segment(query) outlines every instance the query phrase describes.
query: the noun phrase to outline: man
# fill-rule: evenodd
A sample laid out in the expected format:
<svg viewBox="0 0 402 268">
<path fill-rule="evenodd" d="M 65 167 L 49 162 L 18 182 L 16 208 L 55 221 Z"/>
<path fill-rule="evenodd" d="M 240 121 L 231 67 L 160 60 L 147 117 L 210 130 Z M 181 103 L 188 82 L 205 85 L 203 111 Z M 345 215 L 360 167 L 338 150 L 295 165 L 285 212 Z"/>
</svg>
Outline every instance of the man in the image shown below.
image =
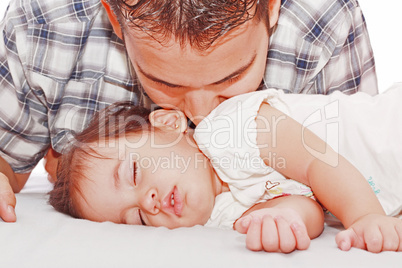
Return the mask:
<svg viewBox="0 0 402 268">
<path fill-rule="evenodd" d="M 222 101 L 233 96 L 266 87 L 281 89 L 286 92 L 326 94 L 336 90 L 352 93 L 365 89 L 370 94 L 377 94 L 374 62 L 365 23 L 357 1 L 300 0 L 178 1 L 134 1 L 111 0 L 101 3 L 97 0 L 13 0 L 1 24 L 2 34 L 0 49 L 0 217 L 5 221 L 16 221 L 14 192 L 19 192 L 27 180 L 32 169 L 50 148 L 60 153 L 64 145 L 73 137 L 73 133 L 82 130 L 95 112 L 116 101 L 149 102 L 141 93 L 143 89 L 150 100 L 163 107 L 180 109 L 196 124 Z"/>
</svg>

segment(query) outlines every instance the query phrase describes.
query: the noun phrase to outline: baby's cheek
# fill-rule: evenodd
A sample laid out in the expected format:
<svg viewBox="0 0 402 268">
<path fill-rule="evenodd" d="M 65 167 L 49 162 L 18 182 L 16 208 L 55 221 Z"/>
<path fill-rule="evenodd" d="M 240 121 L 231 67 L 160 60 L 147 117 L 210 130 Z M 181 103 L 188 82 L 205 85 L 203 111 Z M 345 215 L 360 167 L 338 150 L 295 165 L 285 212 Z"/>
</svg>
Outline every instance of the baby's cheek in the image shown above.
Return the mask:
<svg viewBox="0 0 402 268">
<path fill-rule="evenodd" d="M 215 201 L 215 196 L 211 195 L 210 195 L 206 197 L 204 196 L 200 197 L 193 200 L 194 208 L 196 209 L 192 209 L 190 210 L 191 216 L 191 224 L 188 225 L 191 226 L 198 225 L 202 225 L 206 224 L 210 217 L 212 213 Z"/>
</svg>

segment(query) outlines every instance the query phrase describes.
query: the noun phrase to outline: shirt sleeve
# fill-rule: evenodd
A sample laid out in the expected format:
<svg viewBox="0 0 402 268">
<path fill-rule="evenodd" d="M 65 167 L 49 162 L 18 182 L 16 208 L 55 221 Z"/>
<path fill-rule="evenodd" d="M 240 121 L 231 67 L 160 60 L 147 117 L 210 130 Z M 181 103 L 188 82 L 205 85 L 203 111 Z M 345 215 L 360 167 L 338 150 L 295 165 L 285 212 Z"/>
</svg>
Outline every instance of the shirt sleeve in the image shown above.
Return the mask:
<svg viewBox="0 0 402 268">
<path fill-rule="evenodd" d="M 378 94 L 378 89 L 374 58 L 365 20 L 358 2 L 354 0 L 345 1 L 327 0 L 310 1 L 306 0 L 288 0 L 282 2 L 278 24 L 274 32 L 271 36 L 270 47 L 268 54 L 268 62 L 264 79 L 266 87 L 280 89 L 288 93 L 329 94 L 337 90 L 350 94 L 360 91 L 373 95 Z"/>
<path fill-rule="evenodd" d="M 18 1 L 13 1 L 10 5 L 6 14 L 0 25 L 1 34 L 0 49 L 0 156 L 5 159 L 16 173 L 27 173 L 31 171 L 38 161 L 42 158 L 50 143 L 46 114 L 47 110 L 33 90 L 30 87 L 26 77 L 26 69 L 24 65 L 24 55 L 26 55 L 26 39 L 27 23 L 25 13 L 23 8 Z"/>
<path fill-rule="evenodd" d="M 13 0 L 4 19 L 0 24 L 1 35 L 0 52 L 0 154 L 11 166 L 16 173 L 26 173 L 31 171 L 50 146 L 58 152 L 62 152 L 74 138 L 74 134 L 83 130 L 89 123 L 96 112 L 117 101 L 130 101 L 134 104 L 139 104 L 139 88 L 136 78 L 130 71 L 128 58 L 122 41 L 115 35 L 99 0 L 84 0 L 80 1 L 62 0 L 57 1 L 49 0 L 34 1 L 26 0 Z"/>
<path fill-rule="evenodd" d="M 373 95 L 378 94 L 378 88 L 377 77 L 375 67 L 375 62 L 367 28 L 366 22 L 361 9 L 357 1 L 350 1 L 345 10 L 345 20 L 339 25 L 335 36 L 339 36 L 334 50 L 331 53 L 330 46 L 326 46 L 329 58 L 328 62 L 318 74 L 315 78 L 314 83 L 317 89 L 324 90 L 329 94 L 335 91 L 341 91 L 347 94 L 352 94 L 358 92 L 364 92 Z"/>
</svg>

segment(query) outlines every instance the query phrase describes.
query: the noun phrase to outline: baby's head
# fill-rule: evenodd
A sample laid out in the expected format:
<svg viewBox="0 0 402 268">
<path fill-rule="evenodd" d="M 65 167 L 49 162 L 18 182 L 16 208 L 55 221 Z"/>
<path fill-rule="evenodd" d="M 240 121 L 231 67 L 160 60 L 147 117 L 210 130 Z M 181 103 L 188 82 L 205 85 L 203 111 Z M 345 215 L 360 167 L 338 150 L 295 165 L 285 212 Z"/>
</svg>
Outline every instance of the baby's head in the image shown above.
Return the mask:
<svg viewBox="0 0 402 268">
<path fill-rule="evenodd" d="M 172 228 L 205 224 L 211 214 L 216 196 L 221 190 L 221 183 L 208 160 L 197 148 L 192 137 L 191 131 L 187 132 L 187 121 L 181 112 L 170 110 L 157 110 L 152 113 L 142 107 L 119 103 L 101 111 L 84 131 L 76 136 L 74 141 L 59 161 L 57 182 L 50 194 L 49 202 L 57 210 L 77 218 L 82 218 L 100 222 L 105 221 L 138 225 L 142 224 Z"/>
</svg>

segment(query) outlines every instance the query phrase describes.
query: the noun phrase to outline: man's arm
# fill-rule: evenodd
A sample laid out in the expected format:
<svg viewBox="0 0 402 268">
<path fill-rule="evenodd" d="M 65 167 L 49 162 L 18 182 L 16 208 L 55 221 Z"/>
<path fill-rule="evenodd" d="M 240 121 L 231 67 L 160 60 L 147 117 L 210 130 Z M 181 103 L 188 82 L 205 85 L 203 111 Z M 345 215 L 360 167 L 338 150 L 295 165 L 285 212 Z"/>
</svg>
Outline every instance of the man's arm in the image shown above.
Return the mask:
<svg viewBox="0 0 402 268">
<path fill-rule="evenodd" d="M 20 156 L 15 148 L 20 148 L 20 151 L 27 151 L 27 146 L 15 146 L 15 142 L 19 140 L 24 140 L 25 136 L 16 134 L 23 129 L 31 129 L 31 125 L 28 125 L 29 119 L 24 112 L 28 106 L 21 103 L 24 98 L 22 88 L 26 83 L 24 71 L 25 69 L 22 64 L 25 60 L 20 58 L 16 47 L 21 48 L 20 44 L 26 44 L 25 40 L 17 41 L 17 33 L 16 28 L 20 29 L 26 26 L 27 19 L 22 14 L 15 11 L 20 11 L 17 0 L 10 3 L 4 18 L 0 23 L 0 90 L 1 94 L 0 101 L 0 134 L 2 141 L 1 154 L 4 158 L 0 156 L 0 217 L 7 222 L 12 222 L 16 221 L 14 209 L 16 202 L 14 192 L 19 192 L 27 180 L 30 174 L 15 174 L 9 164 L 11 159 L 15 159 L 22 160 Z M 21 34 L 18 36 L 28 36 Z M 10 159 L 5 158 L 10 155 Z M 20 113 L 17 111 L 21 109 Z"/>
<path fill-rule="evenodd" d="M 234 224 L 234 229 L 243 234 L 247 234 L 246 241 L 247 248 L 254 251 L 281 252 L 288 253 L 297 249 L 304 250 L 308 248 L 310 244 L 310 240 L 319 236 L 323 230 L 324 224 L 324 218 L 321 206 L 316 202 L 310 198 L 303 196 L 285 196 L 257 204 L 245 212 Z"/>
<path fill-rule="evenodd" d="M 16 222 L 16 217 L 14 209 L 16 204 L 16 201 L 14 193 L 18 193 L 22 189 L 26 182 L 30 174 L 31 173 L 23 174 L 15 174 L 8 163 L 0 156 L 0 216 L 4 221 L 9 222 Z"/>
</svg>

